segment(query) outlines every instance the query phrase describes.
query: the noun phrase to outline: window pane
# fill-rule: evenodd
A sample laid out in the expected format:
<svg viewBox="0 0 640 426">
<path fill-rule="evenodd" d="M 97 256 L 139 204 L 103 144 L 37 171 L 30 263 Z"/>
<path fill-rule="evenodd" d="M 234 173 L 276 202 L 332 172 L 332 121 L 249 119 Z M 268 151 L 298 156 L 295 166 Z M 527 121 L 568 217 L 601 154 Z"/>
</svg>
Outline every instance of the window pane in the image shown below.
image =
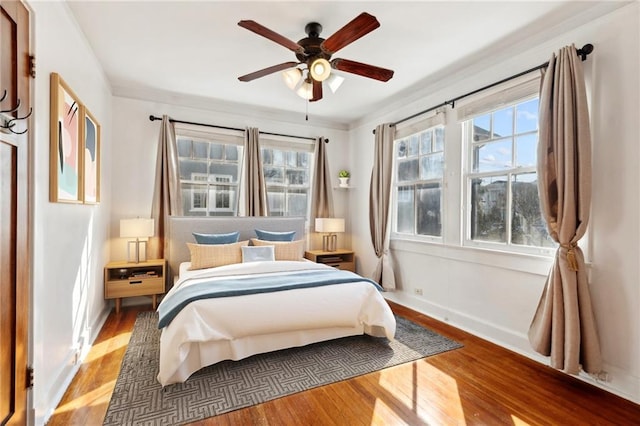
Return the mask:
<svg viewBox="0 0 640 426">
<path fill-rule="evenodd" d="M 512 183 L 512 243 L 522 245 L 541 247 L 554 247 L 556 244 L 549 235 L 547 231 L 546 225 L 542 217 L 539 204 L 539 198 L 536 173 L 528 173 L 524 174 L 518 174 L 513 176 Z"/>
<path fill-rule="evenodd" d="M 272 184 L 276 183 L 283 184 L 284 180 L 283 170 L 282 168 L 268 167 L 263 167 L 263 171 L 265 178 L 267 184 Z"/>
<path fill-rule="evenodd" d="M 287 180 L 287 184 L 292 185 L 304 185 L 308 184 L 308 172 L 305 170 L 287 170 L 286 172 Z"/>
<path fill-rule="evenodd" d="M 272 151 L 273 157 L 273 165 L 282 166 L 286 165 L 285 164 L 285 153 L 279 150 L 274 150 Z"/>
<path fill-rule="evenodd" d="M 413 159 L 409 160 L 398 163 L 398 181 L 417 180 L 418 176 L 418 158 Z"/>
<path fill-rule="evenodd" d="M 190 158 L 191 156 L 191 145 L 192 141 L 187 139 L 178 139 L 177 141 L 178 155 L 180 157 L 185 157 Z"/>
<path fill-rule="evenodd" d="M 226 160 L 230 162 L 237 162 L 239 157 L 239 152 L 240 148 L 238 146 L 232 145 L 227 145 L 225 146 L 226 152 Z"/>
<path fill-rule="evenodd" d="M 514 108 L 512 107 L 493 112 L 493 138 L 497 138 L 509 136 L 513 134 L 513 114 Z"/>
<path fill-rule="evenodd" d="M 473 119 L 473 141 L 477 142 L 490 139 L 490 114 L 485 114 L 487 115 L 480 116 Z"/>
<path fill-rule="evenodd" d="M 286 153 L 287 165 L 289 167 L 297 167 L 298 165 L 297 153 L 295 152 L 288 152 Z"/>
<path fill-rule="evenodd" d="M 536 166 L 537 158 L 537 147 L 538 137 L 536 133 L 523 136 L 518 136 L 516 139 L 516 166 L 521 167 L 527 167 Z"/>
<path fill-rule="evenodd" d="M 181 187 L 183 203 L 183 213 L 187 216 L 207 216 L 207 185 L 198 185 L 182 183 Z"/>
<path fill-rule="evenodd" d="M 474 145 L 473 150 L 473 159 L 472 170 L 475 172 L 484 172 L 502 170 L 507 169 L 512 167 L 512 140 L 510 139 L 502 139 L 495 142 Z"/>
<path fill-rule="evenodd" d="M 517 113 L 516 118 L 516 132 L 519 134 L 527 132 L 536 131 L 538 127 L 538 115 L 539 99 L 537 98 L 517 105 L 516 109 Z"/>
<path fill-rule="evenodd" d="M 297 153 L 298 161 L 298 167 L 307 168 L 307 170 L 310 166 L 310 160 L 311 154 L 310 154 L 306 152 L 299 152 Z"/>
<path fill-rule="evenodd" d="M 262 149 L 262 157 L 263 165 L 272 165 L 273 163 L 273 151 L 270 149 Z"/>
<path fill-rule="evenodd" d="M 209 142 L 202 142 L 194 141 L 193 144 L 193 158 L 202 159 L 207 159 L 208 157 Z"/>
<path fill-rule="evenodd" d="M 407 155 L 407 143 L 406 139 L 403 139 L 398 141 L 396 147 L 397 151 L 396 154 L 397 158 L 405 158 Z"/>
<path fill-rule="evenodd" d="M 435 154 L 428 155 L 421 157 L 420 168 L 420 180 L 437 179 L 442 178 L 444 169 L 444 153 L 437 153 Z"/>
<path fill-rule="evenodd" d="M 396 230 L 400 233 L 407 233 L 414 234 L 414 193 L 413 186 L 402 186 L 398 187 L 397 198 L 397 219 Z"/>
<path fill-rule="evenodd" d="M 472 179 L 471 184 L 471 238 L 475 240 L 501 242 L 506 242 L 506 211 L 507 189 L 507 180 L 506 176 L 497 176 L 499 177 L 480 178 Z"/>
<path fill-rule="evenodd" d="M 220 144 L 213 143 L 211 144 L 210 145 L 210 159 L 218 160 L 222 160 L 224 158 L 223 155 L 224 145 Z"/>
<path fill-rule="evenodd" d="M 437 236 L 441 236 L 441 187 L 438 182 L 433 184 L 428 184 L 418 185 L 416 189 L 416 195 L 418 200 L 417 205 L 417 228 L 416 233 L 422 235 Z"/>
<path fill-rule="evenodd" d="M 427 154 L 432 152 L 432 132 L 430 131 L 425 131 L 420 134 L 420 152 L 423 154 Z"/>
<path fill-rule="evenodd" d="M 305 216 L 307 211 L 308 199 L 307 190 L 289 190 L 287 193 L 287 203 L 286 216 Z"/>
<path fill-rule="evenodd" d="M 435 130 L 435 145 L 433 149 L 434 152 L 443 151 L 444 149 L 444 127 L 437 127 Z"/>
<path fill-rule="evenodd" d="M 419 139 L 418 135 L 412 135 L 409 140 L 408 149 L 408 156 L 414 156 L 419 155 Z"/>
<path fill-rule="evenodd" d="M 267 188 L 267 197 L 269 209 L 269 216 L 285 216 L 285 206 L 284 199 L 285 193 L 283 188 Z"/>
<path fill-rule="evenodd" d="M 180 177 L 182 180 L 207 180 L 207 162 L 203 161 L 198 161 L 186 159 L 180 159 L 179 164 L 180 173 Z M 203 176 L 203 178 L 201 179 L 194 177 L 194 174 Z"/>
<path fill-rule="evenodd" d="M 208 180 L 210 182 L 230 182 L 237 183 L 238 179 L 238 165 L 234 163 L 211 163 L 209 166 L 209 172 L 210 176 Z"/>
</svg>

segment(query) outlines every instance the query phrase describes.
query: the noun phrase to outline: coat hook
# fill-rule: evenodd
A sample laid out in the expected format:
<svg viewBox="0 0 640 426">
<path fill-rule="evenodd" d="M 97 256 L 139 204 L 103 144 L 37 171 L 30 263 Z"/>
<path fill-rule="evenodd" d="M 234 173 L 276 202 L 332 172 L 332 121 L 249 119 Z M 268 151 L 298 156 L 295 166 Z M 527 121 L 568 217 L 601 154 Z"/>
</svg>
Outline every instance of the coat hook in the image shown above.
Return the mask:
<svg viewBox="0 0 640 426">
<path fill-rule="evenodd" d="M 7 128 L 10 130 L 15 134 L 24 134 L 29 129 L 26 129 L 22 132 L 16 132 L 12 129 L 15 125 L 17 120 L 24 120 L 31 116 L 32 114 L 33 109 L 32 106 L 29 110 L 28 114 L 23 117 L 17 117 L 12 119 L 7 122 L 6 126 L 2 127 Z"/>
<path fill-rule="evenodd" d="M 0 113 L 9 113 L 17 111 L 20 106 L 21 102 L 21 101 L 19 98 L 16 105 L 14 108 L 7 110 L 0 110 Z"/>
<path fill-rule="evenodd" d="M 7 94 L 7 90 L 5 89 L 3 92 L 2 96 L 0 98 L 0 102 L 4 101 L 5 97 L 6 99 Z"/>
</svg>

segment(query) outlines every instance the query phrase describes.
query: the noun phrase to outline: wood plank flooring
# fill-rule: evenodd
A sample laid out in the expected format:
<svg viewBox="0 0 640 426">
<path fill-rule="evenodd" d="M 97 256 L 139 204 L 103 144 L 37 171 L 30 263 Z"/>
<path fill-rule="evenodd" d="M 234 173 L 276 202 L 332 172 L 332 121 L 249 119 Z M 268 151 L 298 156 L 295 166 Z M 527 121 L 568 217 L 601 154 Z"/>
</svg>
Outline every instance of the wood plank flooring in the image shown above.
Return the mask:
<svg viewBox="0 0 640 426">
<path fill-rule="evenodd" d="M 480 425 L 640 425 L 640 406 L 630 402 L 467 333 L 396 304 L 389 303 L 397 314 L 430 328 L 463 344 L 463 348 L 293 395 L 198 422 L 192 425 Z M 98 425 L 102 423 L 137 313 L 148 308 L 144 307 L 124 308 L 119 314 L 111 313 L 90 352 L 47 425 Z"/>
</svg>

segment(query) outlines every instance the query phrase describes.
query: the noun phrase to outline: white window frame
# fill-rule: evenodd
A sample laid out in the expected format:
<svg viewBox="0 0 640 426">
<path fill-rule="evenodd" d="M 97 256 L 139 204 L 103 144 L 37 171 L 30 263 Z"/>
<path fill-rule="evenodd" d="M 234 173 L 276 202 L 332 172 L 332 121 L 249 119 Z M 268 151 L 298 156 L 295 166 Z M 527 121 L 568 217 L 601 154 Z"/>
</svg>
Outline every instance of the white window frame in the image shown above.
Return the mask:
<svg viewBox="0 0 640 426">
<path fill-rule="evenodd" d="M 418 120 L 412 120 L 397 126 L 394 137 L 392 174 L 391 215 L 392 224 L 391 229 L 391 239 L 402 240 L 413 240 L 438 244 L 443 244 L 445 240 L 446 226 L 446 199 L 447 195 L 446 186 L 447 138 L 447 130 L 445 125 L 446 115 L 444 109 L 434 110 L 431 114 L 422 117 Z M 435 138 L 435 129 L 440 126 L 444 131 L 443 152 L 444 167 L 442 179 L 436 179 L 408 181 L 398 182 L 397 177 L 398 170 L 397 147 L 398 141 L 428 130 L 432 130 Z M 417 207 L 415 200 L 415 186 L 427 183 L 440 183 L 441 187 L 441 197 L 440 201 L 441 217 L 441 232 L 440 236 L 436 236 L 402 232 L 398 232 L 397 228 L 398 212 L 398 203 L 399 197 L 398 188 L 404 186 L 414 186 L 414 211 Z M 414 215 L 414 232 L 415 230 L 415 213 Z"/>
<path fill-rule="evenodd" d="M 462 245 L 466 247 L 479 248 L 509 253 L 551 256 L 555 253 L 556 247 L 540 247 L 515 244 L 511 242 L 512 184 L 512 179 L 514 175 L 536 172 L 536 166 L 518 167 L 514 164 L 512 168 L 499 171 L 473 172 L 473 160 L 472 121 L 474 117 L 481 116 L 506 107 L 537 98 L 539 94 L 539 77 L 530 77 L 524 81 L 503 88 L 493 93 L 477 96 L 461 105 L 458 114 L 458 120 L 462 128 L 463 161 L 462 178 L 463 189 L 462 194 L 462 222 L 463 232 Z M 472 190 L 471 186 L 473 179 L 484 178 L 494 176 L 506 176 L 507 184 L 505 219 L 506 242 L 498 242 L 484 241 L 471 239 L 471 228 Z M 514 151 L 511 156 L 516 156 Z"/>
</svg>

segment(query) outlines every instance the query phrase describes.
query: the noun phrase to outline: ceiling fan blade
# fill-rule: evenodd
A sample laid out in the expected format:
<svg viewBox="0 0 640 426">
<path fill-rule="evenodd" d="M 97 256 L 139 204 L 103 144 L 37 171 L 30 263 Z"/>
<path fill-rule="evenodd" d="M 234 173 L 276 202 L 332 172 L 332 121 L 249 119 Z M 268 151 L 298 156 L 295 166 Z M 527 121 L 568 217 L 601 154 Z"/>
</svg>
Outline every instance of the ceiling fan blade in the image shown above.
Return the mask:
<svg viewBox="0 0 640 426">
<path fill-rule="evenodd" d="M 270 40 L 275 42 L 296 53 L 304 53 L 304 48 L 297 43 L 275 32 L 252 20 L 242 20 L 238 22 L 239 26 L 249 30 Z"/>
<path fill-rule="evenodd" d="M 253 80 L 276 72 L 294 67 L 299 64 L 297 63 L 299 62 L 291 61 L 268 67 L 263 69 L 255 72 L 238 77 L 238 80 L 248 82 Z"/>
<path fill-rule="evenodd" d="M 311 99 L 309 100 L 312 102 L 321 100 L 323 95 L 322 82 L 318 81 L 312 79 L 313 85 L 313 95 Z"/>
<path fill-rule="evenodd" d="M 380 26 L 380 24 L 375 17 L 365 12 L 363 12 L 332 35 L 322 42 L 320 46 L 323 51 L 328 54 L 333 54 L 347 45 L 362 37 Z"/>
<path fill-rule="evenodd" d="M 350 60 L 346 59 L 337 58 L 331 61 L 332 68 L 342 71 L 386 82 L 393 77 L 394 71 L 387 69 Z"/>
</svg>

